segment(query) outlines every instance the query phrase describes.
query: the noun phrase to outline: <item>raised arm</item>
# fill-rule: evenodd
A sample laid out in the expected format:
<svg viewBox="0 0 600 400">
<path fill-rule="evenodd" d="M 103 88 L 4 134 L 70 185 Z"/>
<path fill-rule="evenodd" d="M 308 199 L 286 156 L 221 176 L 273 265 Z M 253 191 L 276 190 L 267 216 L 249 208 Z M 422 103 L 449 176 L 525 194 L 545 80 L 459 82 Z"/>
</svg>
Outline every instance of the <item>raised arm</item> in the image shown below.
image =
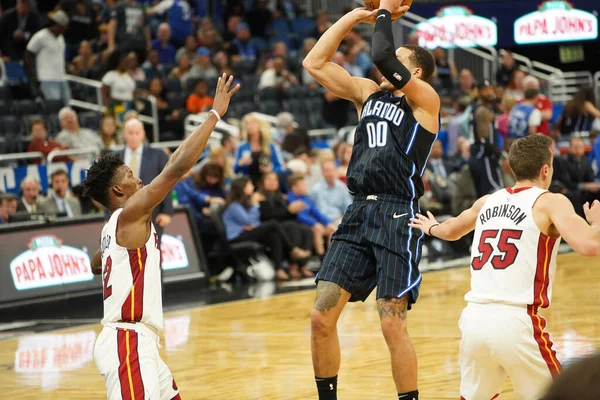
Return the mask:
<svg viewBox="0 0 600 400">
<path fill-rule="evenodd" d="M 481 209 L 489 196 L 484 196 L 477 200 L 472 207 L 462 212 L 459 216 L 448 219 L 442 223 L 438 223 L 433 215 L 429 211 L 427 216 L 416 214 L 416 218 L 411 218 L 409 226 L 423 231 L 427 235 L 448 241 L 454 241 L 458 240 L 475 229 L 478 215 Z"/>
<path fill-rule="evenodd" d="M 431 116 L 437 121 L 441 102 L 439 96 L 430 84 L 421 79 L 414 79 L 410 70 L 398 58 L 394 41 L 392 29 L 391 11 L 401 12 L 407 10 L 406 5 L 397 10 L 394 3 L 398 3 L 398 0 L 381 0 L 378 12 L 374 34 L 372 40 L 372 58 L 374 63 L 382 74 L 396 89 L 400 90 L 421 109 Z"/>
<path fill-rule="evenodd" d="M 167 196 L 177 183 L 195 164 L 199 158 L 218 120 L 217 116 L 211 112 L 207 118 L 178 148 L 160 174 L 149 184 L 133 195 L 127 202 L 119 218 L 131 222 L 144 222 L 149 219 L 154 208 Z M 230 90 L 233 79 L 233 75 L 227 79 L 224 73 L 218 80 L 213 109 L 221 116 L 225 114 L 228 108 L 231 97 L 239 90 L 239 84 Z"/>
<path fill-rule="evenodd" d="M 341 66 L 332 62 L 332 58 L 339 47 L 341 42 L 354 26 L 361 22 L 374 22 L 376 11 L 370 11 L 365 8 L 357 8 L 346 14 L 325 32 L 303 61 L 303 67 L 325 88 L 337 96 L 353 102 L 359 109 L 370 95 L 379 90 L 379 86 L 373 81 L 368 79 L 353 77 Z"/>
<path fill-rule="evenodd" d="M 571 203 L 564 195 L 548 193 L 539 198 L 536 204 L 536 209 L 538 206 L 542 214 L 547 216 L 552 224 L 558 232 L 573 249 L 576 252 L 584 256 L 593 257 L 600 255 L 600 203 L 597 199 L 591 206 L 587 203 L 584 206 L 584 212 L 589 223 L 581 217 L 577 215 Z"/>
</svg>

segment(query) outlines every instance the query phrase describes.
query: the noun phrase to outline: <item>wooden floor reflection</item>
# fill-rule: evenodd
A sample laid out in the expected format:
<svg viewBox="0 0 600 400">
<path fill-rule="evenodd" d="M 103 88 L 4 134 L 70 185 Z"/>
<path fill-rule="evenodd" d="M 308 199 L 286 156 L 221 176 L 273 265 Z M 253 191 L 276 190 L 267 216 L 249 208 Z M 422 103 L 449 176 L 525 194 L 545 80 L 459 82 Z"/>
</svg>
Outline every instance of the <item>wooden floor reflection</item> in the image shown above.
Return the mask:
<svg viewBox="0 0 600 400">
<path fill-rule="evenodd" d="M 173 372 L 184 399 L 316 399 L 311 365 L 309 312 L 314 296 L 314 290 L 294 294 L 179 311 L 165 314 L 165 331 L 161 353 Z M 0 399 L 105 399 L 103 381 L 96 369 L 92 358 L 94 341 L 99 331 L 98 324 L 66 330 L 27 336 L 0 342 Z M 459 399 L 458 353 L 460 333 L 456 323 L 464 305 L 463 296 L 469 285 L 469 270 L 465 268 L 425 273 L 419 301 L 409 315 L 410 329 L 419 359 L 419 375 L 421 399 Z M 600 338 L 600 326 L 596 317 L 600 312 L 600 292 L 595 284 L 600 280 L 600 271 L 597 259 L 584 259 L 575 255 L 564 255 L 559 257 L 558 274 L 555 282 L 552 308 L 543 312 L 561 360 L 575 358 L 594 351 Z M 373 297 L 365 303 L 349 305 L 341 319 L 339 328 L 342 351 L 342 367 L 339 380 L 339 399 L 395 399 L 395 388 L 390 375 L 388 352 L 380 333 Z M 508 381 L 501 399 L 515 399 Z"/>
</svg>

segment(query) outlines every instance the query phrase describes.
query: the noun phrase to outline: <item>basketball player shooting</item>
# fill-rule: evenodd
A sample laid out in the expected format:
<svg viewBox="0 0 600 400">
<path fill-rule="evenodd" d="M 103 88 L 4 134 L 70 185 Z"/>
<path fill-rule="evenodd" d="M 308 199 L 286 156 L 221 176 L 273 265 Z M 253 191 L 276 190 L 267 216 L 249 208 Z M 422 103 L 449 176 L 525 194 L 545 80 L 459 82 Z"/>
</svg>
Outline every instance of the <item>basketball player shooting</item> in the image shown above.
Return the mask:
<svg viewBox="0 0 600 400">
<path fill-rule="evenodd" d="M 517 398 L 540 399 L 553 378 L 561 369 L 549 336 L 545 331 L 546 321 L 538 313 L 538 309 L 549 307 L 556 268 L 556 257 L 562 236 L 578 254 L 592 257 L 600 255 L 600 202 L 584 205 L 584 211 L 588 222 L 578 216 L 569 200 L 563 195 L 548 192 L 553 172 L 553 142 L 547 136 L 531 135 L 514 141 L 509 151 L 509 164 L 517 180 L 515 186 L 481 198 L 468 210 L 440 224 L 430 213 L 412 218 L 410 226 L 443 240 L 457 240 L 474 230 L 471 266 L 471 290 L 464 296 L 467 303 L 459 322 L 462 335 L 460 354 L 461 382 L 460 388 L 462 399 L 470 400 L 495 398 L 502 389 L 506 376 L 510 376 Z"/>
<path fill-rule="evenodd" d="M 102 230 L 100 251 L 93 257 L 92 268 L 96 273 L 101 272 L 103 276 L 104 317 L 101 323 L 104 327 L 95 344 L 94 355 L 96 364 L 105 381 L 108 399 L 158 399 L 162 400 L 181 399 L 171 372 L 159 355 L 159 334 L 163 327 L 159 239 L 152 221 L 152 210 L 163 200 L 176 184 L 197 162 L 217 122 L 227 111 L 231 97 L 239 90 L 239 84 L 230 90 L 233 79 L 224 74 L 218 81 L 213 107 L 204 123 L 189 136 L 173 154 L 162 172 L 148 186 L 142 186 L 141 180 L 134 177 L 131 171 L 118 156 L 112 154 L 103 156 L 96 160 L 88 171 L 84 186 L 86 194 L 106 207 L 112 215 Z M 140 123 L 134 119 L 127 123 Z"/>
<path fill-rule="evenodd" d="M 435 68 L 434 59 L 427 50 L 417 46 L 404 45 L 396 50 L 392 34 L 391 11 L 397 15 L 407 11 L 401 0 L 381 0 L 379 10 L 355 9 L 342 17 L 323 35 L 303 62 L 304 68 L 331 93 L 354 103 L 360 119 L 356 132 L 352 155 L 347 174 L 348 187 L 354 198 L 333 238 L 318 275 L 316 300 L 311 312 L 312 358 L 319 400 L 336 400 L 337 377 L 340 366 L 340 350 L 336 327 L 339 316 L 348 301 L 364 301 L 377 285 L 377 306 L 380 316 L 382 332 L 390 350 L 393 376 L 399 399 L 418 400 L 416 354 L 407 330 L 407 311 L 417 299 L 421 280 L 418 265 L 421 253 L 421 232 L 408 227 L 409 219 L 419 211 L 418 199 L 423 195 L 424 190 L 421 178 L 439 128 L 440 98 L 429 83 Z M 380 85 L 371 80 L 353 77 L 340 66 L 331 61 L 342 40 L 360 22 L 375 23 L 372 47 L 372 59 L 385 78 Z"/>
</svg>

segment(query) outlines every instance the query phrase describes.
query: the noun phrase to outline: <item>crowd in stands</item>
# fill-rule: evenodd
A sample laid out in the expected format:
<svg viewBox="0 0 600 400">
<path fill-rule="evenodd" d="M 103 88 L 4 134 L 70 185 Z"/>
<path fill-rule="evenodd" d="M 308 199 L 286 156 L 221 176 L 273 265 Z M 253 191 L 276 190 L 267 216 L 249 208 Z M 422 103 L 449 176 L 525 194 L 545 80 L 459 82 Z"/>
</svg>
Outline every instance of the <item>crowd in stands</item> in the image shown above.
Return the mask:
<svg viewBox="0 0 600 400">
<path fill-rule="evenodd" d="M 330 149 L 315 149 L 306 130 L 356 125 L 358 118 L 352 104 L 322 89 L 300 64 L 332 21 L 325 11 L 312 18 L 303 17 L 299 0 L 227 0 L 219 11 L 202 9 L 203 1 L 169 0 L 66 0 L 60 1 L 0 0 L 0 57 L 12 73 L 23 78 L 10 80 L 0 91 L 0 152 L 36 151 L 48 155 L 52 150 L 94 148 L 96 154 L 124 149 L 123 129 L 127 120 L 151 113 L 150 95 L 155 98 L 161 141 L 183 138 L 185 117 L 211 110 L 217 76 L 231 72 L 242 85 L 227 114 L 228 122 L 240 127 L 240 137 L 224 134 L 220 146 L 213 146 L 175 190 L 178 203 L 191 206 L 207 252 L 219 241 L 210 210 L 222 208 L 227 240 L 233 242 L 252 238 L 264 244 L 275 262 L 280 280 L 312 275 L 305 265 L 310 256 L 321 256 L 352 198 L 346 189 L 345 176 L 353 146 L 342 139 Z M 543 83 L 520 68 L 509 51 L 505 51 L 493 83 L 455 66 L 443 48 L 433 50 L 437 68 L 433 84 L 442 97 L 444 125 L 423 177 L 426 191 L 421 208 L 437 213 L 456 215 L 471 205 L 476 198 L 514 183 L 506 157 L 513 140 L 531 134 L 551 135 L 557 142 L 569 141 L 568 149 L 557 147 L 552 190 L 564 193 L 581 213 L 583 202 L 600 198 L 600 141 L 595 138 L 600 129 L 600 116 L 593 89 L 582 88 L 560 112 L 542 92 Z M 101 211 L 97 205 L 77 197 L 78 188 L 69 189 L 68 175 L 62 170 L 51 175 L 52 187 L 44 198 L 36 181 L 28 178 L 21 183 L 21 199 L 11 194 L 1 195 L 0 222 L 7 223 L 16 211 L 71 215 Z M 350 31 L 332 60 L 353 75 L 380 81 L 381 77 L 371 61 L 369 38 L 357 29 Z M 75 98 L 107 107 L 104 114 L 72 109 L 68 101 Z M 67 79 L 68 74 L 101 82 L 101 96 Z M 276 116 L 278 122 L 273 126 L 257 113 Z M 55 161 L 71 161 L 80 156 L 62 156 Z M 413 33 L 408 40 L 417 44 L 418 36 Z"/>
</svg>

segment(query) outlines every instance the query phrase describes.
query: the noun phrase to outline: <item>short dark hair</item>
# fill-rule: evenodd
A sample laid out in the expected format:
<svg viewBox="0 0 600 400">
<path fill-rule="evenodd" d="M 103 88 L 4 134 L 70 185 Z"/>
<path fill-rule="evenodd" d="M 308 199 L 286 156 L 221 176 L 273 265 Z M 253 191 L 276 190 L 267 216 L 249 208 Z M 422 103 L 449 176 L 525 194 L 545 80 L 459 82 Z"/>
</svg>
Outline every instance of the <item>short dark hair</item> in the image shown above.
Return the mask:
<svg viewBox="0 0 600 400">
<path fill-rule="evenodd" d="M 211 176 L 219 178 L 219 183 L 218 181 L 217 186 L 222 187 L 224 186 L 224 171 L 222 167 L 215 163 L 206 163 L 200 170 L 195 181 L 196 185 L 200 188 L 204 188 L 208 186 L 207 177 Z"/>
<path fill-rule="evenodd" d="M 50 175 L 50 181 L 52 181 L 56 176 L 63 175 L 67 177 L 68 180 L 69 178 L 68 172 L 63 169 L 59 169 L 55 171 Z"/>
<path fill-rule="evenodd" d="M 119 155 L 111 153 L 98 157 L 87 171 L 87 177 L 83 183 L 84 187 L 83 195 L 88 196 L 95 200 L 107 208 L 108 208 L 108 194 L 110 189 L 114 183 L 118 168 L 124 164 Z"/>
<path fill-rule="evenodd" d="M 510 148 L 509 155 L 509 164 L 517 180 L 534 180 L 538 178 L 540 171 L 544 165 L 552 165 L 552 153 L 550 149 L 552 142 L 551 138 L 538 134 L 534 134 L 515 140 Z"/>
<path fill-rule="evenodd" d="M 227 200 L 227 205 L 237 202 L 241 203 L 245 208 L 249 209 L 251 206 L 251 197 L 245 194 L 244 190 L 247 184 L 252 181 L 247 177 L 243 176 L 233 180 L 230 186 L 229 194 Z"/>
<path fill-rule="evenodd" d="M 430 52 L 426 49 L 422 47 L 415 45 L 406 44 L 401 47 L 409 49 L 413 53 L 410 58 L 411 64 L 412 64 L 422 69 L 422 81 L 430 82 L 435 71 L 435 62 L 434 58 Z"/>
<path fill-rule="evenodd" d="M 297 183 L 305 179 L 304 175 L 298 175 L 292 174 L 288 179 L 288 187 L 290 188 L 294 187 Z"/>
</svg>

